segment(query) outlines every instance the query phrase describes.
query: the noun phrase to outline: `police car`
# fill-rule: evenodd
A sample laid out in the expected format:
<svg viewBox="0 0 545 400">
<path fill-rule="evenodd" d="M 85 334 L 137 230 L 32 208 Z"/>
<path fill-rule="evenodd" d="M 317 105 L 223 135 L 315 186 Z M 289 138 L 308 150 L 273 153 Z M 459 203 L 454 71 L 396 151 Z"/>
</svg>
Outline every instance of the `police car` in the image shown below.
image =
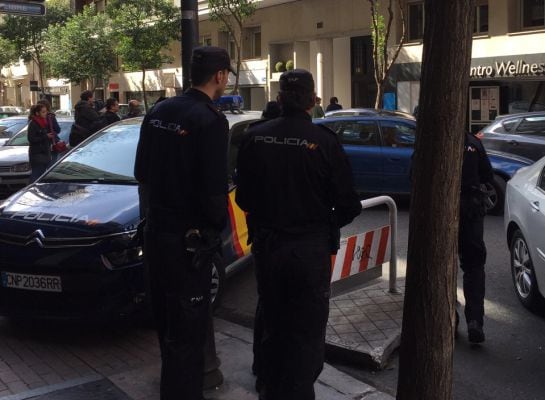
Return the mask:
<svg viewBox="0 0 545 400">
<path fill-rule="evenodd" d="M 61 318 L 105 318 L 131 314 L 146 303 L 142 247 L 133 240 L 140 220 L 137 182 L 133 175 L 134 161 L 142 117 L 118 122 L 100 131 L 69 152 L 33 184 L 18 192 L 0 204 L 0 315 L 11 316 Z M 223 259 L 214 264 L 212 296 L 219 303 L 224 278 L 249 260 L 249 248 L 247 244 L 247 231 L 244 214 L 234 203 L 234 185 L 231 184 L 229 199 L 229 224 L 222 234 L 223 244 Z M 232 132 L 238 137 L 252 121 L 259 119 L 260 112 L 248 112 L 243 114 L 227 114 Z M 236 154 L 229 154 L 230 170 L 234 169 Z"/>
</svg>

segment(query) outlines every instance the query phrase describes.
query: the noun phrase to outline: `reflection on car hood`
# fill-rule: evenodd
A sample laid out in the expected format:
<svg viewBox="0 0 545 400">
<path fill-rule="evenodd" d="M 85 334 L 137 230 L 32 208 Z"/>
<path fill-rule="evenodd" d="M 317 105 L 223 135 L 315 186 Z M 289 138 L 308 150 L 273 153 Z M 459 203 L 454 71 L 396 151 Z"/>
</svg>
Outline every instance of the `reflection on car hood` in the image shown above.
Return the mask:
<svg viewBox="0 0 545 400">
<path fill-rule="evenodd" d="M 136 185 L 119 185 L 76 183 L 59 182 L 61 183 L 45 183 L 32 185 L 8 199 L 0 210 L 0 222 L 2 233 L 20 235 L 28 235 L 39 229 L 47 237 L 84 237 L 102 235 L 134 230 L 139 220 L 138 190 Z"/>
<path fill-rule="evenodd" d="M 28 152 L 28 146 L 4 146 L 0 148 L 0 165 L 12 165 L 29 161 Z"/>
</svg>

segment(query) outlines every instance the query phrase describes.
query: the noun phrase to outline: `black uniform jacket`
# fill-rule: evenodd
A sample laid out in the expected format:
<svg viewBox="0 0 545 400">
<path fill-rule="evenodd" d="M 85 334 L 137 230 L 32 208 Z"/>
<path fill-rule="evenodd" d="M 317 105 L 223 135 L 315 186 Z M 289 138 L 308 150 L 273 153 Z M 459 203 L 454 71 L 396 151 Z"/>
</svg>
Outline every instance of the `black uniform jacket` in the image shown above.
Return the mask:
<svg viewBox="0 0 545 400">
<path fill-rule="evenodd" d="M 257 123 L 250 127 L 239 151 L 237 166 L 237 186 L 236 201 L 241 208 L 250 214 L 254 226 L 289 231 L 311 230 L 329 226 L 333 222 L 338 228 L 349 223 L 361 212 L 361 205 L 353 186 L 352 174 L 348 159 L 335 133 L 325 127 L 313 124 L 308 113 L 301 111 L 293 111 L 273 120 Z"/>
<path fill-rule="evenodd" d="M 135 178 L 147 187 L 150 215 L 159 214 L 179 225 L 180 229 L 203 228 L 223 229 L 227 215 L 227 159 L 228 123 L 225 115 L 215 109 L 210 98 L 199 90 L 191 89 L 182 95 L 167 99 L 156 105 L 150 113 L 146 115 L 142 123 L 135 164 Z"/>
<path fill-rule="evenodd" d="M 462 194 L 467 194 L 471 192 L 471 190 L 479 187 L 481 183 L 486 183 L 492 181 L 493 177 L 493 171 L 490 161 L 480 140 L 473 135 L 466 133 L 465 136 L 462 171 L 462 179 L 461 188 Z"/>
</svg>

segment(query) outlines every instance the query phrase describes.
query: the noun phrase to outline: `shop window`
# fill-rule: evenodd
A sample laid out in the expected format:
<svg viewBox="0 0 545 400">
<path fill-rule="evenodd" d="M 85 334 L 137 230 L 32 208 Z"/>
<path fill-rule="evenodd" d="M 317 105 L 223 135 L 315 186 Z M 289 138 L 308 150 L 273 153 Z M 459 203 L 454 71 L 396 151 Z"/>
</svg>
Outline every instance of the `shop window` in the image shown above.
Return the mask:
<svg viewBox="0 0 545 400">
<path fill-rule="evenodd" d="M 525 29 L 540 27 L 545 26 L 545 0 L 521 0 L 522 10 L 522 28 Z"/>
<path fill-rule="evenodd" d="M 480 4 L 476 6 L 475 16 L 474 29 L 474 34 L 484 34 L 488 33 L 489 29 L 489 11 L 488 2 L 485 4 Z"/>
<path fill-rule="evenodd" d="M 414 3 L 408 3 L 408 37 L 409 41 L 417 41 L 423 39 L 424 25 L 424 2 L 418 2 Z"/>
</svg>

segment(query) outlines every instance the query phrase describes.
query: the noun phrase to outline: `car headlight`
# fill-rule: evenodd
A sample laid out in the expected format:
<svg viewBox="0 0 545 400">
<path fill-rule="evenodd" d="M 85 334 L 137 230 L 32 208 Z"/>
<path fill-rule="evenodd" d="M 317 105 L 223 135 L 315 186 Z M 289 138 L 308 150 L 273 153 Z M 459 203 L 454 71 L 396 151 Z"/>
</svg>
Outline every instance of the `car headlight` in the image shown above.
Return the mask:
<svg viewBox="0 0 545 400">
<path fill-rule="evenodd" d="M 11 167 L 11 171 L 14 172 L 26 172 L 30 171 L 30 163 L 27 162 L 23 163 L 17 164 Z"/>
<path fill-rule="evenodd" d="M 143 250 L 141 246 L 134 247 L 105 253 L 101 256 L 102 261 L 106 268 L 112 270 L 132 265 L 143 261 Z"/>
</svg>

